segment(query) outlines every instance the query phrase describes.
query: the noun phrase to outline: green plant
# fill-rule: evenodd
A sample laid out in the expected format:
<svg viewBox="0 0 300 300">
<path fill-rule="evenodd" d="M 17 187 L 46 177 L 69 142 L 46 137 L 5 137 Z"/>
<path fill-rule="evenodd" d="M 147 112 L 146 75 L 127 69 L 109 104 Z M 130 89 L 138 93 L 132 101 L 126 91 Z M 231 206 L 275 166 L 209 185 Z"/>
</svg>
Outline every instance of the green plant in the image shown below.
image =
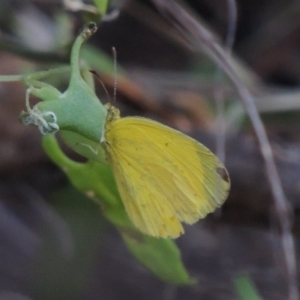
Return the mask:
<svg viewBox="0 0 300 300">
<path fill-rule="evenodd" d="M 90 23 L 77 38 L 72 48 L 70 69 L 71 73 L 69 86 L 66 91 L 62 93 L 52 86 L 40 80 L 44 77 L 59 73 L 65 72 L 68 68 L 61 68 L 17 77 L 1 76 L 0 81 L 22 80 L 27 87 L 26 100 L 27 111 L 21 113 L 20 120 L 26 125 L 32 124 L 38 127 L 43 136 L 43 147 L 48 155 L 61 169 L 68 177 L 71 183 L 79 190 L 97 203 L 102 210 L 103 214 L 118 230 L 129 250 L 136 258 L 142 264 L 162 280 L 175 284 L 192 284 L 192 280 L 185 269 L 180 257 L 180 251 L 172 240 L 155 238 L 144 235 L 134 226 L 127 215 L 117 189 L 110 166 L 105 162 L 105 156 L 100 144 L 104 129 L 106 115 L 107 111 L 105 106 L 100 102 L 93 90 L 82 77 L 81 72 L 86 72 L 87 76 L 91 76 L 86 68 L 80 68 L 79 61 L 80 48 L 84 41 L 96 31 L 95 23 Z M 68 158 L 62 151 L 55 137 L 57 131 L 68 146 L 88 159 L 86 163 L 78 163 Z M 30 93 L 42 100 L 31 108 L 29 102 Z"/>
</svg>

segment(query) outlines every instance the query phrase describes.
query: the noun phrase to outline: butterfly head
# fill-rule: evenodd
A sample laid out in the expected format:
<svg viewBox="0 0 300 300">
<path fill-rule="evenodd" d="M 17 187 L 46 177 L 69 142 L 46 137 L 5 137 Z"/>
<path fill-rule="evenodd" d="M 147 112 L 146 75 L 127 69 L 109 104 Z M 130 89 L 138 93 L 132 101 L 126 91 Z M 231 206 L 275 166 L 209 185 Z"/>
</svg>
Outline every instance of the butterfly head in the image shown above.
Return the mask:
<svg viewBox="0 0 300 300">
<path fill-rule="evenodd" d="M 108 109 L 107 110 L 106 123 L 109 123 L 114 121 L 118 119 L 120 119 L 120 113 L 119 109 L 114 106 L 110 103 L 108 103 L 104 106 Z"/>
</svg>

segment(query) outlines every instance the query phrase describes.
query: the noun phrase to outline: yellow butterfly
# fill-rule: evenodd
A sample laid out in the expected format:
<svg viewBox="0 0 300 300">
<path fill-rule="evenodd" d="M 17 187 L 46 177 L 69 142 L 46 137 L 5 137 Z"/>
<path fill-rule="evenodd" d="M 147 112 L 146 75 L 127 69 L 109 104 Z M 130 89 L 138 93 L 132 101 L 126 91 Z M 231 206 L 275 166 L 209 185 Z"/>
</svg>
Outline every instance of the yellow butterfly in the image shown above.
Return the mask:
<svg viewBox="0 0 300 300">
<path fill-rule="evenodd" d="M 104 137 L 102 143 L 113 172 L 120 195 L 130 218 L 137 228 L 144 233 L 156 237 L 175 238 L 184 232 L 181 222 L 191 224 L 211 213 L 226 200 L 230 186 L 230 180 L 226 169 L 216 156 L 200 143 L 176 130 L 149 119 L 138 117 L 130 117 L 120 118 L 119 110 L 107 103 L 108 112 L 106 120 Z"/>
</svg>

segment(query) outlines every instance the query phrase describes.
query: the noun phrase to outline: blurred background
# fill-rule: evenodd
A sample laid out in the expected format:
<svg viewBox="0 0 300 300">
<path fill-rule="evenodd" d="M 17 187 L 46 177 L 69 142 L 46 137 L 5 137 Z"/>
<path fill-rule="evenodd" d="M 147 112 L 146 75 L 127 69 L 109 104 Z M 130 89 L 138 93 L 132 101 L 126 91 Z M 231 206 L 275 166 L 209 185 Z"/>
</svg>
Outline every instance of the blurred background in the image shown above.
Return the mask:
<svg viewBox="0 0 300 300">
<path fill-rule="evenodd" d="M 118 81 L 118 93 L 116 103 L 123 115 L 135 115 L 148 117 L 157 120 L 196 138 L 215 152 L 219 138 L 225 138 L 225 151 L 221 152 L 232 181 L 232 188 L 228 200 L 220 210 L 194 225 L 186 227 L 186 234 L 177 240 L 185 266 L 198 283 L 189 287 L 176 287 L 160 281 L 136 262 L 124 245 L 117 231 L 103 219 L 97 206 L 71 187 L 62 172 L 47 158 L 42 149 L 40 132 L 35 127 L 26 127 L 18 122 L 19 113 L 25 109 L 25 86 L 18 82 L 0 84 L 0 299 L 164 299 L 168 300 L 183 299 L 241 299 L 237 292 L 242 277 L 250 279 L 263 299 L 287 299 L 288 281 L 282 256 L 276 214 L 263 162 L 253 129 L 239 98 L 230 81 L 220 70 L 217 63 L 193 47 L 181 33 L 158 13 L 150 1 L 112 1 L 109 15 L 89 42 L 90 64 L 98 73 L 111 95 L 114 81 L 111 68 L 98 69 L 99 62 L 111 64 L 111 47 L 117 48 L 118 70 L 126 72 Z M 299 262 L 300 154 L 300 17 L 300 1 L 285 0 L 237 1 L 237 23 L 230 15 L 226 1 L 215 0 L 187 1 L 179 1 L 211 34 L 215 42 L 224 49 L 229 27 L 236 24 L 231 62 L 253 95 L 269 136 L 284 190 L 291 206 L 292 230 Z M 25 0 L 0 0 L 0 75 L 19 74 L 48 69 L 63 64 L 68 64 L 70 47 L 80 29 L 89 17 L 88 12 L 74 11 L 69 1 Z M 68 86 L 68 75 L 63 79 L 52 78 L 51 83 L 63 90 Z M 224 104 L 222 126 L 217 122 L 217 98 Z M 100 83 L 95 86 L 101 101 L 108 102 L 107 96 Z"/>
</svg>

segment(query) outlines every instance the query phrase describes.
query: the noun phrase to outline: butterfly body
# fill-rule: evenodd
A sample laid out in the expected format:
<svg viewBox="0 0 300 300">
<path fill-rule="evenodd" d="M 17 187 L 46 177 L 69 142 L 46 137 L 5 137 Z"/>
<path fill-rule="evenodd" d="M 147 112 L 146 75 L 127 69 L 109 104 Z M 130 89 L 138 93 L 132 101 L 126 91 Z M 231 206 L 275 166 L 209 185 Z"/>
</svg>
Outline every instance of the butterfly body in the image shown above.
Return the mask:
<svg viewBox="0 0 300 300">
<path fill-rule="evenodd" d="M 181 222 L 191 224 L 204 217 L 222 204 L 227 197 L 230 185 L 228 174 L 225 168 L 215 155 L 210 152 L 207 148 L 195 140 L 167 126 L 149 119 L 138 117 L 130 117 L 120 118 L 118 109 L 110 105 L 108 113 L 103 144 L 116 181 L 119 192 L 129 216 L 133 222 L 142 232 L 155 237 L 175 238 L 184 232 Z"/>
</svg>

